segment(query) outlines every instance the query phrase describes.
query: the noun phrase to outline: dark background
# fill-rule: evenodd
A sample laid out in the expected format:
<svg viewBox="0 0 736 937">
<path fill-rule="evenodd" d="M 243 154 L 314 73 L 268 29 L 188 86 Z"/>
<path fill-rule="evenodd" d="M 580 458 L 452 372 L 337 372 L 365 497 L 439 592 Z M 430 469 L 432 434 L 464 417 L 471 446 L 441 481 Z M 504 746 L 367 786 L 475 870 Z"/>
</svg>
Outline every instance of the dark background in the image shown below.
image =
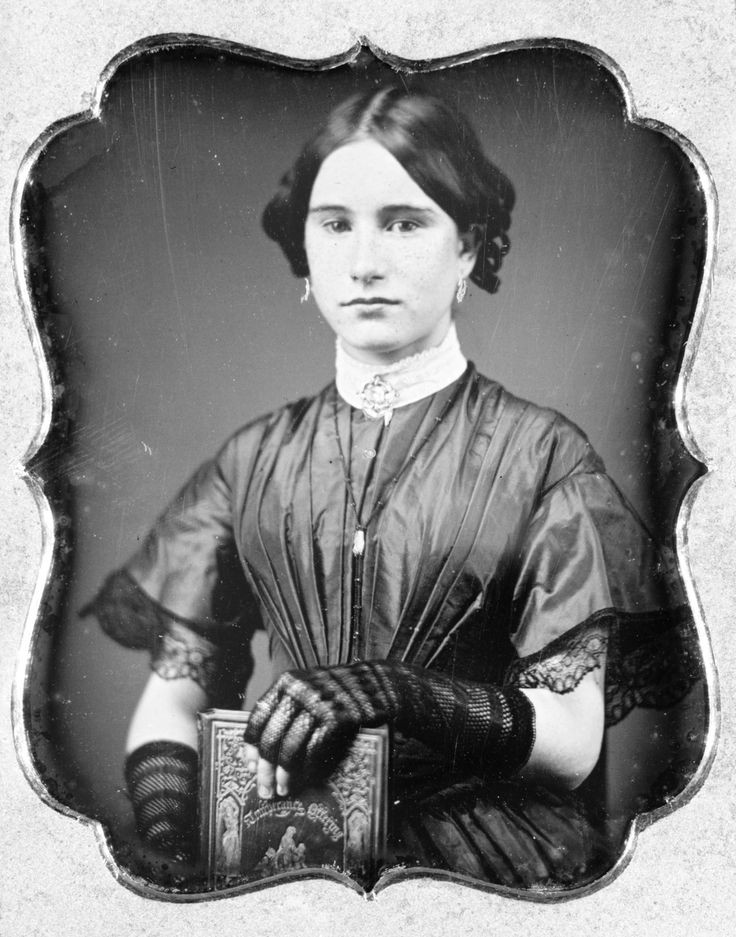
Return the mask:
<svg viewBox="0 0 736 937">
<path fill-rule="evenodd" d="M 332 377 L 333 339 L 313 304 L 299 304 L 303 283 L 293 279 L 279 250 L 260 231 L 260 213 L 282 174 L 332 106 L 354 90 L 391 81 L 427 89 L 448 98 L 472 120 L 488 153 L 515 183 L 517 201 L 499 294 L 491 297 L 471 285 L 458 319 L 461 343 L 480 369 L 515 393 L 561 410 L 584 429 L 622 490 L 661 539 L 673 540 L 676 509 L 699 466 L 685 452 L 675 426 L 672 402 L 675 380 L 701 277 L 706 212 L 693 167 L 665 135 L 627 122 L 621 93 L 608 72 L 587 55 L 561 48 L 511 51 L 459 67 L 423 74 L 399 74 L 364 52 L 354 64 L 320 72 L 272 66 L 246 56 L 198 47 L 144 53 L 122 65 L 106 88 L 100 120 L 82 122 L 54 137 L 40 156 L 24 199 L 29 273 L 55 385 L 55 426 L 32 468 L 42 479 L 57 516 L 57 570 L 47 593 L 29 677 L 26 717 L 38 766 L 56 798 L 114 828 L 129 815 L 121 775 L 128 720 L 148 675 L 147 655 L 119 648 L 77 613 L 107 575 L 133 552 L 154 518 L 198 464 L 246 420 L 321 387 Z M 677 747 L 681 764 L 679 787 L 698 762 L 704 728 L 701 696 L 675 715 L 630 717 L 616 730 L 622 745 L 638 719 L 658 745 Z M 648 766 L 611 761 L 613 793 L 631 799 Z M 246 703 L 269 685 L 264 639 L 256 636 L 256 673 Z"/>
</svg>

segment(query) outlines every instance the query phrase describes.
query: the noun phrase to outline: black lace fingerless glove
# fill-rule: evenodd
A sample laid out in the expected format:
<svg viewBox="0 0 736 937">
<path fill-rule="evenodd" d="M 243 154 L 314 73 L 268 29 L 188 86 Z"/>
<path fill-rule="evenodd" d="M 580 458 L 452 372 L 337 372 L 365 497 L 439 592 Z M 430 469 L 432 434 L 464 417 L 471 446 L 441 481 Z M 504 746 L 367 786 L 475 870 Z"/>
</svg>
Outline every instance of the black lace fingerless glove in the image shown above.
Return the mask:
<svg viewBox="0 0 736 937">
<path fill-rule="evenodd" d="M 170 741 L 156 741 L 141 746 L 127 757 L 125 765 L 125 776 L 134 811 L 138 833 L 145 843 L 179 861 L 190 862 L 196 854 L 197 821 L 197 778 L 198 756 L 192 748 Z"/>
<path fill-rule="evenodd" d="M 246 728 L 245 741 L 257 746 L 262 757 L 287 769 L 309 775 L 329 773 L 345 754 L 360 727 L 374 727 L 391 722 L 399 731 L 434 748 L 456 767 L 499 777 L 515 775 L 528 760 L 535 738 L 534 708 L 521 690 L 452 679 L 445 675 L 400 663 L 371 661 L 310 671 L 291 671 L 283 674 L 255 706 Z"/>
<path fill-rule="evenodd" d="M 441 753 L 457 768 L 469 768 L 477 772 L 498 777 L 509 777 L 517 773 L 528 761 L 535 739 L 535 714 L 533 706 L 525 694 L 515 687 L 502 687 L 452 679 L 442 674 L 407 667 L 402 669 L 399 681 L 402 697 L 401 708 L 393 723 L 405 735 L 418 739 Z"/>
</svg>

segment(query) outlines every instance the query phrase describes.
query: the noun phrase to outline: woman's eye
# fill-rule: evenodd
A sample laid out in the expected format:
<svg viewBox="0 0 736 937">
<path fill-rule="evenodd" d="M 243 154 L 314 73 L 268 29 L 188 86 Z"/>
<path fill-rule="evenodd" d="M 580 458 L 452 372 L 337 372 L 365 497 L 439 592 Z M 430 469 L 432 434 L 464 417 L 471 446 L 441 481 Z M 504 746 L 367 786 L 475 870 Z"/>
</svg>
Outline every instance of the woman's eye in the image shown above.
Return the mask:
<svg viewBox="0 0 736 937">
<path fill-rule="evenodd" d="M 342 233 L 349 230 L 349 225 L 347 221 L 343 219 L 331 219 L 324 223 L 323 227 L 332 233 Z"/>
<path fill-rule="evenodd" d="M 392 222 L 388 227 L 388 230 L 396 232 L 401 234 L 413 232 L 419 228 L 419 224 L 413 220 L 403 219 Z"/>
</svg>

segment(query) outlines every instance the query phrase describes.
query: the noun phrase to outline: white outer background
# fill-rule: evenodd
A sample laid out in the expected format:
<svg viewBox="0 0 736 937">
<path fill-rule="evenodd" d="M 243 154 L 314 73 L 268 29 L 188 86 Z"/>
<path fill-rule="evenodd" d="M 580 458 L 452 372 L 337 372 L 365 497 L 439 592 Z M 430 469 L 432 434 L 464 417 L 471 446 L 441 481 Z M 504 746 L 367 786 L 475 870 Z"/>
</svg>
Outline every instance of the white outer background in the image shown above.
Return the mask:
<svg viewBox="0 0 736 937">
<path fill-rule="evenodd" d="M 731 637 L 736 618 L 736 12 L 728 0 L 518 0 L 509 4 L 484 0 L 311 0 L 310 4 L 275 0 L 158 0 L 155 10 L 151 0 L 0 0 L 0 346 L 0 870 L 0 934 L 58 937 L 137 934 L 170 937 L 289 935 L 484 935 L 524 937 L 567 935 L 726 935 L 736 918 L 736 645 Z M 517 39 L 565 38 L 597 47 L 614 59 L 627 77 L 638 114 L 671 125 L 692 142 L 705 159 L 714 178 L 720 206 L 719 256 L 698 353 L 688 378 L 685 405 L 691 434 L 712 471 L 698 489 L 686 529 L 687 552 L 720 674 L 721 736 L 714 768 L 692 800 L 642 833 L 631 861 L 612 885 L 583 897 L 553 905 L 512 900 L 456 884 L 422 880 L 391 886 L 369 903 L 341 885 L 317 881 L 295 883 L 217 902 L 182 904 L 147 900 L 118 885 L 105 863 L 91 828 L 53 811 L 40 800 L 24 778 L 15 756 L 10 723 L 10 695 L 14 664 L 41 564 L 43 535 L 40 508 L 23 478 L 23 459 L 49 407 L 14 285 L 7 234 L 13 180 L 27 148 L 50 123 L 87 108 L 101 70 L 119 50 L 146 36 L 172 32 L 216 36 L 305 60 L 345 52 L 361 35 L 391 54 L 410 59 L 441 57 Z"/>
</svg>

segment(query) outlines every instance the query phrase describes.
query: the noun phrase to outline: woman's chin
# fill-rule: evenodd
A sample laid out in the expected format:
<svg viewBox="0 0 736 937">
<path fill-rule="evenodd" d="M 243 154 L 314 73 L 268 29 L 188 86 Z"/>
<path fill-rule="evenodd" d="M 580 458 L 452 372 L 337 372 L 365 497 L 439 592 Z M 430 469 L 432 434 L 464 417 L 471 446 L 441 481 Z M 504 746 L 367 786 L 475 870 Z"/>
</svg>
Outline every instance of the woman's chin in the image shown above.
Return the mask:
<svg viewBox="0 0 736 937">
<path fill-rule="evenodd" d="M 390 364 L 407 357 L 414 355 L 431 346 L 431 342 L 420 339 L 403 340 L 394 333 L 390 334 L 380 334 L 376 329 L 373 335 L 352 336 L 352 341 L 341 335 L 343 346 L 350 356 L 367 364 Z"/>
<path fill-rule="evenodd" d="M 366 345 L 356 346 L 344 343 L 346 351 L 355 359 L 366 364 L 388 365 L 417 353 L 413 345 L 401 345 L 377 343 L 373 345 Z"/>
</svg>

